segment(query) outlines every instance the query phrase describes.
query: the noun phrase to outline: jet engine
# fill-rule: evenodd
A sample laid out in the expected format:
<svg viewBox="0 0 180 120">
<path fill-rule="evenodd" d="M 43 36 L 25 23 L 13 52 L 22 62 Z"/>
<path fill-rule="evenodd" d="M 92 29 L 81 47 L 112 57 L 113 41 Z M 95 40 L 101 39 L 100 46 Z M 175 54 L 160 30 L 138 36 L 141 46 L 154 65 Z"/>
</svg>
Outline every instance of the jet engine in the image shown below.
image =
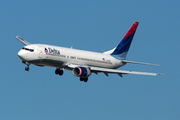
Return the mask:
<svg viewBox="0 0 180 120">
<path fill-rule="evenodd" d="M 85 67 L 75 67 L 72 72 L 74 73 L 72 74 L 78 77 L 85 78 L 86 78 L 90 76 L 91 74 L 91 72 L 89 68 Z"/>
</svg>

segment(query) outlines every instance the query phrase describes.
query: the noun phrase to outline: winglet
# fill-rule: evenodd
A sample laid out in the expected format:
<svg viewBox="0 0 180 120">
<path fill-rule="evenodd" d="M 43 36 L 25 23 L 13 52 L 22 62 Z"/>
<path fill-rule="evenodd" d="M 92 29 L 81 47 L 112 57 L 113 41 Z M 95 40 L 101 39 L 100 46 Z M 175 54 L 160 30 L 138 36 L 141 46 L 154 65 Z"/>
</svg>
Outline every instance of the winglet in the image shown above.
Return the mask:
<svg viewBox="0 0 180 120">
<path fill-rule="evenodd" d="M 15 38 L 21 42 L 26 45 L 30 45 L 31 44 L 19 36 L 15 36 L 17 37 Z"/>
<path fill-rule="evenodd" d="M 118 45 L 116 46 L 111 54 L 112 55 L 116 57 L 119 57 L 124 59 L 125 57 L 126 59 L 126 56 L 130 47 L 132 41 L 135 33 L 138 26 L 139 22 L 134 22 L 134 23 L 129 30 L 125 35 Z"/>
</svg>

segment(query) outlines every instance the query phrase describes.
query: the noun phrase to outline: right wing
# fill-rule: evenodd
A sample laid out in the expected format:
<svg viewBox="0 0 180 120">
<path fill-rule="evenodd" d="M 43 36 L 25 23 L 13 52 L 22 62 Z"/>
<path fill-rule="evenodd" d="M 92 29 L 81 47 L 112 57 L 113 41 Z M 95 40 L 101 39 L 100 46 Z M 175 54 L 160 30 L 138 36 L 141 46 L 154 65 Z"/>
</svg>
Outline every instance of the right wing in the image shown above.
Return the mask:
<svg viewBox="0 0 180 120">
<path fill-rule="evenodd" d="M 119 75 L 120 74 L 133 74 L 146 75 L 152 75 L 153 76 L 160 75 L 160 73 L 154 73 L 144 72 L 132 71 L 120 70 L 114 69 L 110 69 L 95 67 L 91 67 L 89 68 L 93 71 L 99 72 L 110 73 L 114 73 Z"/>
<path fill-rule="evenodd" d="M 31 44 L 19 36 L 16 36 L 16 39 L 23 43 L 25 45 L 29 45 Z"/>
<path fill-rule="evenodd" d="M 88 67 L 91 71 L 95 73 L 102 72 L 107 76 L 108 76 L 108 73 L 112 73 L 117 74 L 122 77 L 122 74 L 133 74 L 146 75 L 150 75 L 154 76 L 159 75 L 163 75 L 159 73 L 142 72 L 134 71 L 119 70 L 115 69 L 111 69 L 96 67 L 89 66 L 85 66 L 83 67 Z M 80 66 L 82 65 L 79 65 L 69 64 L 68 67 L 73 68 Z"/>
</svg>

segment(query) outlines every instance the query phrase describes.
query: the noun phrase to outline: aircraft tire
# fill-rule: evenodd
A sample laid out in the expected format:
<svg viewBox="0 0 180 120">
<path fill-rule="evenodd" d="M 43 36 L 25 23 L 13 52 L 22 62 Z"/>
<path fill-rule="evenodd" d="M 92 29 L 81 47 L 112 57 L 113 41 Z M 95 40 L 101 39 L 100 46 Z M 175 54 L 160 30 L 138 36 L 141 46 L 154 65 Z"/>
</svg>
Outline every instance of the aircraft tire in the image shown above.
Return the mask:
<svg viewBox="0 0 180 120">
<path fill-rule="evenodd" d="M 80 77 L 80 81 L 84 81 L 84 79 Z"/>
<path fill-rule="evenodd" d="M 29 71 L 30 68 L 29 67 L 25 67 L 25 71 Z"/>
<path fill-rule="evenodd" d="M 58 69 L 56 69 L 55 72 L 56 75 L 58 75 L 60 70 Z"/>
<path fill-rule="evenodd" d="M 64 72 L 63 70 L 59 70 L 59 75 L 62 76 Z"/>
<path fill-rule="evenodd" d="M 84 78 L 84 82 L 87 82 L 88 80 L 88 78 Z"/>
</svg>

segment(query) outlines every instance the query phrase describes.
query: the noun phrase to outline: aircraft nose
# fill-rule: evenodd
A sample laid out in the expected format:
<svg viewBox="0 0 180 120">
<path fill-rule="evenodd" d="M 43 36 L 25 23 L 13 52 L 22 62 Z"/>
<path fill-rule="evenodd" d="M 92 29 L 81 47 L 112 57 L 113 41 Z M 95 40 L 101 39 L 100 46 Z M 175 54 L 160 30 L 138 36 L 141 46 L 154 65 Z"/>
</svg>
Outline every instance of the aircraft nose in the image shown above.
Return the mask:
<svg viewBox="0 0 180 120">
<path fill-rule="evenodd" d="M 27 54 L 23 51 L 21 49 L 18 53 L 19 59 L 20 57 L 23 61 L 25 59 L 26 55 Z"/>
</svg>

